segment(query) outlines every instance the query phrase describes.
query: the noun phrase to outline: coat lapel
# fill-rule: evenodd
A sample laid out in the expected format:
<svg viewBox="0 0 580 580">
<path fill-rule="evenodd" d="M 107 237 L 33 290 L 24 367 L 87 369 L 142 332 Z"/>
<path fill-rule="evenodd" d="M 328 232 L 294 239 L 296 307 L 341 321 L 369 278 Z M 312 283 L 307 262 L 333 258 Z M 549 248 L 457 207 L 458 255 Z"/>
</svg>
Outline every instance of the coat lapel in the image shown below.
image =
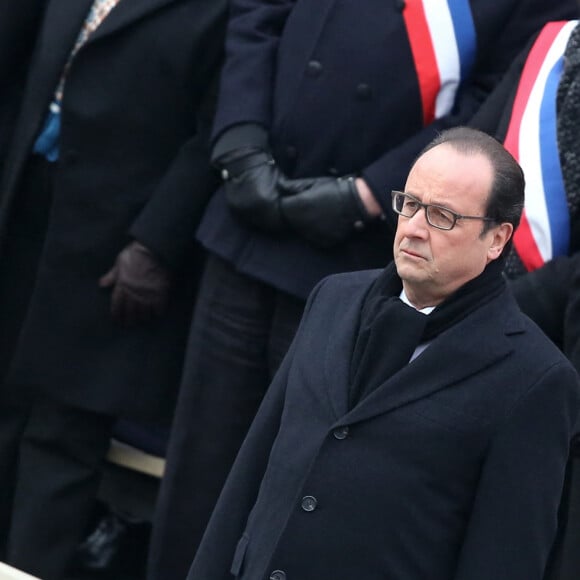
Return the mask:
<svg viewBox="0 0 580 580">
<path fill-rule="evenodd" d="M 420 356 L 384 383 L 346 414 L 343 420 L 349 423 L 359 422 L 391 411 L 414 401 L 428 396 L 479 372 L 509 355 L 512 350 L 512 346 L 506 335 L 523 331 L 523 322 L 513 298 L 506 292 L 470 316 L 462 323 L 439 336 L 433 342 Z"/>
<path fill-rule="evenodd" d="M 41 67 L 36 66 L 43 78 L 33 85 L 45 92 L 49 97 L 43 97 L 42 102 L 50 100 L 60 78 L 69 55 L 73 48 L 82 26 L 92 4 L 93 0 L 69 0 L 71 1 L 50 2 L 46 12 L 41 34 L 39 49 L 43 55 L 36 55 L 36 62 L 41 63 Z"/>
<path fill-rule="evenodd" d="M 325 320 L 325 334 L 328 340 L 324 355 L 324 384 L 334 413 L 337 419 L 344 416 L 348 409 L 350 363 L 358 332 L 361 308 L 365 297 L 370 289 L 372 282 L 381 272 L 377 270 L 368 272 L 369 278 L 368 282 L 362 286 L 362 291 L 354 293 L 348 292 L 343 297 L 332 304 L 332 320 Z"/>
<path fill-rule="evenodd" d="M 117 5 L 87 41 L 87 45 L 119 30 L 143 17 L 145 15 L 169 4 L 174 3 L 179 0 L 120 0 L 119 4 Z"/>
<path fill-rule="evenodd" d="M 4 187 L 7 194 L 3 200 L 6 204 L 10 203 L 18 178 L 34 141 L 48 113 L 48 107 L 56 89 L 69 55 L 73 48 L 83 23 L 94 0 L 62 0 L 49 2 L 44 17 L 32 62 L 28 85 L 22 107 L 21 117 L 23 121 L 17 126 L 13 141 L 16 145 L 9 158 L 6 166 L 12 169 L 5 177 Z M 0 224 L 0 231 L 4 225 Z"/>
</svg>

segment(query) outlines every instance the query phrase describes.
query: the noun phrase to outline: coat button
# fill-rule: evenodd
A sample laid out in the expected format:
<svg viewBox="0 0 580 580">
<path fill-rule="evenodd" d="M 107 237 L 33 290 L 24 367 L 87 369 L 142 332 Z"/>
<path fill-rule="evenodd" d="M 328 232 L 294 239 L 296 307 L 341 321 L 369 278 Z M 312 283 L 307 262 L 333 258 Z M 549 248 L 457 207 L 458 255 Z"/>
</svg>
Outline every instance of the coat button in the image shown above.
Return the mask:
<svg viewBox="0 0 580 580">
<path fill-rule="evenodd" d="M 322 65 L 319 61 L 315 60 L 311 60 L 307 65 L 307 72 L 308 76 L 315 78 L 320 76 L 323 70 L 323 66 Z"/>
<path fill-rule="evenodd" d="M 369 85 L 365 83 L 360 83 L 356 88 L 356 95 L 357 99 L 362 100 L 369 100 L 371 96 L 372 92 L 370 85 Z"/>
<path fill-rule="evenodd" d="M 349 434 L 349 427 L 347 426 L 337 427 L 333 432 L 333 436 L 338 440 L 343 440 L 347 438 Z"/>
<path fill-rule="evenodd" d="M 315 510 L 317 506 L 317 499 L 313 496 L 306 496 L 302 498 L 301 504 L 301 508 L 306 512 L 311 512 Z"/>
<path fill-rule="evenodd" d="M 339 175 L 339 172 L 337 168 L 335 167 L 329 167 L 327 171 L 329 175 L 336 177 Z"/>
<path fill-rule="evenodd" d="M 285 572 L 281 570 L 274 570 L 271 574 L 269 578 L 269 580 L 286 580 L 287 577 Z"/>
<path fill-rule="evenodd" d="M 286 156 L 290 159 L 295 159 L 297 156 L 297 148 L 291 145 L 287 145 L 285 149 Z"/>
</svg>

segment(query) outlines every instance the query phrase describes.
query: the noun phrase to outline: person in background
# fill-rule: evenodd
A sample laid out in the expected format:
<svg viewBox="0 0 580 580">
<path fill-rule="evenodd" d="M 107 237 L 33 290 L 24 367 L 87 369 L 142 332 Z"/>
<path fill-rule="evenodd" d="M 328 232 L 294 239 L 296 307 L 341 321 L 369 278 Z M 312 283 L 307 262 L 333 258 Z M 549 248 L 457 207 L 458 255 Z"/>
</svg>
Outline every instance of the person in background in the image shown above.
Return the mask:
<svg viewBox="0 0 580 580">
<path fill-rule="evenodd" d="M 13 59 L 30 55 L 30 60 L 13 63 L 14 69 L 28 71 L 18 108 L 20 112 L 7 150 L 0 194 L 0 484 L 0 559 L 46 580 L 61 580 L 88 523 L 114 420 L 118 416 L 168 425 L 171 420 L 202 252 L 195 244 L 194 230 L 207 199 L 216 186 L 215 172 L 209 163 L 208 132 L 215 103 L 215 81 L 222 56 L 226 14 L 226 0 L 51 0 L 37 3 L 38 13 L 27 15 L 27 25 L 14 37 Z M 3 27 L 13 14 L 7 8 L 0 19 Z"/>
<path fill-rule="evenodd" d="M 542 580 L 555 533 L 570 440 L 576 432 L 580 408 L 580 381 L 570 362 L 519 309 L 503 277 L 504 260 L 524 204 L 524 178 L 520 167 L 496 139 L 473 129 L 461 127 L 442 132 L 423 152 L 412 167 L 403 190 L 392 192 L 393 211 L 399 216 L 393 248 L 394 261 L 384 269 L 329 276 L 313 289 L 293 344 L 274 379 L 232 469 L 193 564 L 188 580 L 317 579 L 328 576 L 337 580 L 395 578 L 410 580 Z"/>
<path fill-rule="evenodd" d="M 527 178 L 526 201 L 523 224 L 515 234 L 515 243 L 506 263 L 506 273 L 511 282 L 514 293 L 522 309 L 562 348 L 566 341 L 564 328 L 566 323 L 577 324 L 566 313 L 580 242 L 580 94 L 580 27 L 577 20 L 549 22 L 515 60 L 505 77 L 469 123 L 501 140 L 519 161 Z"/>
<path fill-rule="evenodd" d="M 211 200 L 197 235 L 209 253 L 194 315 L 183 378 L 152 535 L 149 580 L 181 580 L 186 574 L 224 481 L 270 381 L 295 333 L 308 294 L 324 276 L 338 272 L 383 266 L 390 261 L 395 222 L 391 214 L 389 190 L 401 187 L 416 155 L 441 130 L 469 121 L 528 41 L 549 20 L 575 16 L 576 0 L 553 2 L 545 0 L 451 0 L 436 4 L 420 0 L 285 0 L 232 0 L 226 42 L 226 53 L 213 132 L 212 158 L 224 177 L 223 186 Z"/>
</svg>

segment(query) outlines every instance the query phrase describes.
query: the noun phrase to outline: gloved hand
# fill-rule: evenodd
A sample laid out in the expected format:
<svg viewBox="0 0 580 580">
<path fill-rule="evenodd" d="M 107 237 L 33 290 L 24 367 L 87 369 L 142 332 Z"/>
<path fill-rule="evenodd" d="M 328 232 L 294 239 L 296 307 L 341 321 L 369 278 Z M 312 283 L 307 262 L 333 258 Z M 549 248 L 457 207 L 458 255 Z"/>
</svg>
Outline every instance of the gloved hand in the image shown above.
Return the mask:
<svg viewBox="0 0 580 580">
<path fill-rule="evenodd" d="M 271 155 L 259 149 L 243 148 L 231 152 L 216 161 L 224 180 L 226 199 L 231 209 L 247 223 L 264 230 L 275 232 L 285 230 L 285 223 L 280 212 L 280 202 L 281 192 L 279 186 L 279 180 L 283 176 Z"/>
<path fill-rule="evenodd" d="M 375 218 L 370 216 L 361 200 L 353 177 L 344 177 L 338 178 L 322 177 L 311 179 L 281 179 L 280 184 L 283 190 L 281 205 L 282 214 L 290 226 L 305 239 L 320 247 L 331 247 L 349 238 L 355 230 L 361 230 Z"/>
<path fill-rule="evenodd" d="M 167 304 L 170 286 L 170 273 L 155 257 L 146 247 L 137 241 L 132 241 L 118 255 L 112 268 L 98 281 L 101 288 L 112 288 L 111 301 L 111 314 L 116 321 L 129 325 L 150 320 L 161 315 L 164 311 Z"/>
</svg>

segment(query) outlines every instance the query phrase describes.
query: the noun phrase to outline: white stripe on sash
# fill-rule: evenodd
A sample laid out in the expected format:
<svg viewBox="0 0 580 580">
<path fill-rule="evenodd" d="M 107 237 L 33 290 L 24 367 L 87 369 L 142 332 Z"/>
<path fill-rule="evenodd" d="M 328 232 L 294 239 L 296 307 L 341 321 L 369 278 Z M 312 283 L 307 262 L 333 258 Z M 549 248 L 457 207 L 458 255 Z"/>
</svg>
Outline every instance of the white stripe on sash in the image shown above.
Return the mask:
<svg viewBox="0 0 580 580">
<path fill-rule="evenodd" d="M 449 5 L 447 0 L 425 0 L 423 4 L 427 22 L 431 34 L 431 38 L 439 72 L 441 86 L 436 98 L 435 109 L 435 118 L 439 118 L 449 113 L 453 106 L 457 89 L 461 80 L 461 71 L 458 47 L 453 21 Z"/>
</svg>

